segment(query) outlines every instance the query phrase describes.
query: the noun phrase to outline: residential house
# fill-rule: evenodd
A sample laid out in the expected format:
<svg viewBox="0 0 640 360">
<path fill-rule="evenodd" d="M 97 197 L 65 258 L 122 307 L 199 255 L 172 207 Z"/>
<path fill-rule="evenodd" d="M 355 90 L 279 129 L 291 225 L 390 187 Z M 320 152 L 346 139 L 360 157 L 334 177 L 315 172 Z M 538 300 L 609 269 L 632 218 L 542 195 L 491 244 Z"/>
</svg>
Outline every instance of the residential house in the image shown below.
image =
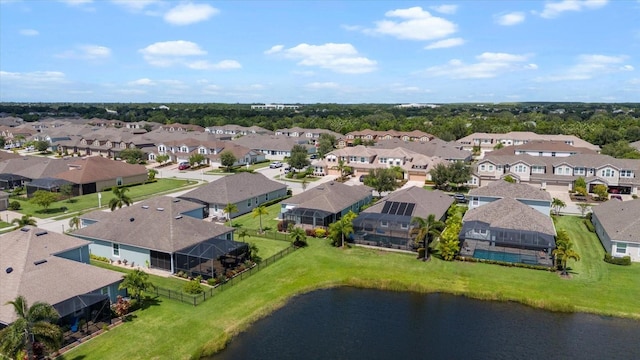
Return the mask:
<svg viewBox="0 0 640 360">
<path fill-rule="evenodd" d="M 398 139 L 404 141 L 410 141 L 427 142 L 436 138 L 432 135 L 418 130 L 414 130 L 409 132 L 405 131 L 387 130 L 389 131 L 380 131 L 365 129 L 365 130 L 349 132 L 337 142 L 337 147 L 340 148 L 347 146 L 354 146 L 364 143 L 368 143 L 377 142 L 381 140 L 385 140 Z"/>
<path fill-rule="evenodd" d="M 262 104 L 258 105 L 251 105 L 251 109 L 254 110 L 296 110 L 300 108 L 302 106 L 298 105 L 294 105 L 276 104 Z"/>
<path fill-rule="evenodd" d="M 413 219 L 417 217 L 425 219 L 434 214 L 436 220 L 445 221 L 447 211 L 454 202 L 452 197 L 438 190 L 430 191 L 414 186 L 393 192 L 373 205 L 362 211 L 353 223 L 354 233 L 353 239 L 356 243 L 368 245 L 410 250 L 415 249 L 415 235 L 411 234 L 415 226 Z"/>
<path fill-rule="evenodd" d="M 234 136 L 234 137 L 248 135 L 256 134 L 261 135 L 273 135 L 275 132 L 263 128 L 258 126 L 254 126 L 246 127 L 238 125 L 232 124 L 228 124 L 220 126 L 214 126 L 208 127 L 204 130 L 210 133 L 222 135 L 222 134 Z"/>
<path fill-rule="evenodd" d="M 74 184 L 74 195 L 80 195 L 96 193 L 113 187 L 144 183 L 148 178 L 148 172 L 144 165 L 131 164 L 106 158 L 94 156 L 80 159 L 68 163 L 68 170 L 54 175 L 52 177 L 66 180 Z"/>
<path fill-rule="evenodd" d="M 359 214 L 361 207 L 371 202 L 372 198 L 372 189 L 364 185 L 356 186 L 351 186 L 338 182 L 331 181 L 314 187 L 281 202 L 281 212 L 280 217 L 284 220 L 308 228 L 327 228 L 332 223 L 338 220 L 350 211 Z"/>
<path fill-rule="evenodd" d="M 334 132 L 330 130 L 324 129 L 309 129 L 297 127 L 295 127 L 288 129 L 279 129 L 275 130 L 275 136 L 283 136 L 299 138 L 303 138 L 307 140 L 310 144 L 317 144 L 321 135 L 326 134 L 331 135 L 338 139 L 342 137 L 342 134 Z"/>
<path fill-rule="evenodd" d="M 198 125 L 189 124 L 171 123 L 173 124 L 168 124 L 160 126 L 159 130 L 163 131 L 172 132 L 204 132 L 205 130 L 204 128 Z"/>
<path fill-rule="evenodd" d="M 9 156 L 10 158 L 0 161 L 0 188 L 7 189 L 12 189 L 18 186 L 22 186 L 27 183 L 39 178 L 52 177 L 68 169 L 68 161 L 61 159 L 54 159 L 32 156 L 21 156 L 15 157 Z"/>
<path fill-rule="evenodd" d="M 229 217 L 234 218 L 240 215 L 250 212 L 255 208 L 260 206 L 268 202 L 285 197 L 287 193 L 286 185 L 269 179 L 262 174 L 256 173 L 241 172 L 233 175 L 223 177 L 195 189 L 180 196 L 181 199 L 198 202 L 207 206 L 210 216 L 225 218 Z M 239 211 L 228 214 L 224 213 L 224 209 L 229 204 L 235 204 Z"/>
<path fill-rule="evenodd" d="M 599 147 L 589 143 L 573 135 L 564 135 L 538 134 L 531 132 L 514 132 L 505 133 L 475 133 L 456 140 L 463 150 L 473 151 L 475 150 L 479 151 L 481 156 L 494 150 L 498 144 L 505 146 L 522 145 L 532 141 L 558 141 L 574 147 L 585 148 L 595 151 L 599 151 Z"/>
<path fill-rule="evenodd" d="M 211 222 L 200 220 L 208 213 L 205 205 L 177 198 L 162 196 L 148 199 L 112 212 L 96 211 L 81 216 L 82 228 L 73 232 L 73 236 L 93 241 L 90 247 L 92 254 L 131 264 L 146 265 L 152 268 L 175 273 L 182 271 L 193 276 L 199 275 L 208 278 L 219 276 L 226 268 L 235 266 L 245 260 L 248 255 L 248 244 L 233 241 L 233 228 Z"/>
<path fill-rule="evenodd" d="M 629 256 L 633 262 L 640 262 L 640 198 L 635 200 L 627 201 L 610 200 L 597 206 L 593 207 L 592 221 L 598 236 L 605 250 L 615 257 Z"/>
<path fill-rule="evenodd" d="M 552 198 L 549 192 L 526 184 L 518 183 L 510 183 L 504 180 L 500 180 L 479 188 L 471 189 L 468 194 L 469 202 L 469 208 L 472 209 L 480 207 L 503 198 L 512 198 L 534 209 L 547 216 L 550 214 L 551 208 Z"/>
<path fill-rule="evenodd" d="M 307 140 L 304 138 L 300 138 L 284 136 L 251 135 L 250 135 L 248 135 L 232 140 L 237 144 L 265 154 L 266 159 L 273 160 L 284 160 L 285 157 L 291 157 L 291 151 L 294 145 L 303 145 L 310 154 L 315 152 L 315 148 L 313 145 L 309 145 Z"/>
<path fill-rule="evenodd" d="M 117 289 L 122 279 L 121 273 L 96 267 L 89 264 L 90 259 L 89 242 L 84 240 L 66 235 L 54 233 L 32 226 L 27 226 L 0 236 L 0 289 L 0 328 L 11 324 L 16 318 L 13 306 L 7 303 L 20 295 L 25 297 L 28 303 L 43 302 L 50 304 L 56 309 L 61 317 L 61 323 L 67 322 L 72 317 L 88 318 L 95 311 L 100 311 L 103 304 L 107 303 L 105 315 L 109 317 L 109 301 L 115 301 L 117 296 L 125 293 Z"/>
<path fill-rule="evenodd" d="M 447 142 L 437 138 L 431 140 L 426 142 L 420 141 L 409 141 L 393 138 L 395 139 L 384 140 L 380 140 L 375 143 L 375 148 L 383 148 L 387 149 L 402 148 L 430 157 L 438 157 L 450 162 L 459 161 L 463 161 L 467 162 L 472 160 L 472 152 L 460 149 L 455 142 Z"/>
</svg>

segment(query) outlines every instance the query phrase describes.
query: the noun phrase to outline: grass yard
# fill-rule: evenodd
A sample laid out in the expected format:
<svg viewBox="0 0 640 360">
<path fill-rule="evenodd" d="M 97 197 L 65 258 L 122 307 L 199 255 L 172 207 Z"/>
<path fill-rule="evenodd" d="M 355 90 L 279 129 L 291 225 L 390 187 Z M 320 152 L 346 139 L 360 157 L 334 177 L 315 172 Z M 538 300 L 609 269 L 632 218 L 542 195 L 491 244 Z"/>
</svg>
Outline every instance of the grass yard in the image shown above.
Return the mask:
<svg viewBox="0 0 640 360">
<path fill-rule="evenodd" d="M 262 223 L 263 229 L 277 230 L 278 218 L 280 213 L 281 205 L 280 203 L 277 203 L 266 207 L 269 213 L 262 216 Z M 232 223 L 234 226 L 239 225 L 242 225 L 238 227 L 250 230 L 258 230 L 260 227 L 260 217 L 253 217 L 253 214 L 251 212 L 232 219 Z"/>
<path fill-rule="evenodd" d="M 255 244 L 259 249 L 258 256 L 263 259 L 266 259 L 274 255 L 288 247 L 289 247 L 293 244 L 288 241 L 277 240 L 269 239 L 261 237 L 253 236 L 247 236 L 244 240 L 244 242 L 251 243 Z M 243 241 L 236 236 L 236 241 Z"/>
<path fill-rule="evenodd" d="M 558 227 L 569 231 L 582 258 L 580 262 L 571 262 L 572 279 L 562 279 L 557 273 L 476 263 L 447 262 L 434 258 L 428 263 L 417 261 L 413 254 L 394 253 L 358 247 L 343 249 L 331 247 L 326 240 L 309 239 L 309 247 L 298 250 L 200 305 L 196 307 L 161 299 L 159 305 L 138 312 L 136 318 L 76 348 L 63 356 L 65 360 L 96 359 L 162 359 L 169 354 L 176 359 L 196 358 L 219 351 L 232 338 L 256 321 L 283 306 L 295 295 L 318 289 L 339 286 L 349 286 L 399 291 L 442 292 L 490 300 L 513 301 L 551 310 L 578 311 L 640 319 L 640 308 L 636 305 L 640 295 L 640 263 L 622 267 L 602 262 L 603 251 L 595 235 L 587 231 L 579 218 L 565 216 L 558 219 Z"/>
<path fill-rule="evenodd" d="M 20 202 L 21 206 L 20 213 L 25 214 L 30 214 L 39 218 L 47 218 L 55 216 L 59 216 L 65 213 L 65 207 L 67 213 L 73 213 L 98 208 L 98 195 L 94 193 L 71 198 L 72 203 L 66 199 L 52 203 L 46 212 L 42 207 L 34 204 L 24 198 L 10 198 L 10 202 L 16 200 Z M 127 195 L 134 201 L 138 201 L 148 197 L 165 193 L 172 192 L 178 189 L 191 185 L 196 185 L 195 181 L 172 179 L 158 179 L 156 182 L 128 187 Z M 113 196 L 112 191 L 103 191 L 101 201 L 102 207 L 107 207 Z"/>
<path fill-rule="evenodd" d="M 180 291 L 184 288 L 185 281 L 176 277 L 165 277 L 149 274 L 149 278 L 152 283 L 156 286 L 172 290 Z M 119 272 L 126 274 L 133 271 L 135 268 L 127 268 L 120 266 L 116 266 L 108 264 L 102 261 L 91 260 L 91 264 L 95 266 Z"/>
</svg>

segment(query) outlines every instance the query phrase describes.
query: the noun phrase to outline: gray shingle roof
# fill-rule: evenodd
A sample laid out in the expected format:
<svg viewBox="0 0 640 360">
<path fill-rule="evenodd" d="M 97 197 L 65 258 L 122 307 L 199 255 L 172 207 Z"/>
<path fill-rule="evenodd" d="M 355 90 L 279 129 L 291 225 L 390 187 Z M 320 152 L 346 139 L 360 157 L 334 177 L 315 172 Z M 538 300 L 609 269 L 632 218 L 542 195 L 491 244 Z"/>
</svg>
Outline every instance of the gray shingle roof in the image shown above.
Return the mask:
<svg viewBox="0 0 640 360">
<path fill-rule="evenodd" d="M 371 195 L 372 188 L 362 185 L 351 186 L 338 182 L 329 182 L 317 186 L 283 201 L 283 204 L 295 205 L 296 207 L 326 211 L 332 213 L 337 213 L 343 210 L 357 202 Z"/>
<path fill-rule="evenodd" d="M 621 240 L 627 242 L 633 242 L 640 243 L 640 199 L 626 201 L 610 200 L 597 206 L 593 207 L 593 212 L 606 232 L 612 240 Z"/>
<path fill-rule="evenodd" d="M 190 199 L 196 199 L 211 204 L 221 204 L 236 203 L 260 196 L 277 190 L 286 189 L 286 185 L 280 183 L 269 179 L 262 174 L 243 172 L 220 178 L 180 196 L 181 198 Z"/>
<path fill-rule="evenodd" d="M 180 216 L 184 212 L 203 207 L 203 205 L 188 201 L 165 196 L 145 200 L 128 207 L 124 207 L 106 215 L 101 214 L 98 222 L 73 232 L 73 235 L 112 242 L 131 245 L 142 248 L 172 253 L 208 239 L 220 236 L 233 230 L 229 227 L 201 220 L 188 216 Z"/>
<path fill-rule="evenodd" d="M 551 195 L 546 191 L 527 184 L 517 183 L 510 183 L 501 179 L 500 181 L 493 182 L 486 186 L 470 190 L 468 195 L 475 196 L 484 196 L 519 199 L 541 200 L 550 201 L 552 200 Z"/>
<path fill-rule="evenodd" d="M 462 222 L 471 221 L 479 221 L 487 223 L 492 227 L 506 229 L 533 231 L 554 236 L 556 236 L 555 227 L 551 218 L 516 200 L 511 198 L 504 198 L 479 207 L 474 208 L 466 212 Z"/>
<path fill-rule="evenodd" d="M 97 290 L 121 280 L 123 274 L 82 263 L 58 257 L 53 255 L 65 251 L 88 246 L 89 242 L 71 236 L 54 233 L 41 234 L 46 230 L 28 226 L 27 231 L 17 230 L 0 236 L 0 321 L 4 323 L 10 323 L 15 320 L 13 306 L 4 304 L 19 295 L 25 296 L 29 304 L 40 301 L 53 305 L 77 295 L 85 294 Z M 37 265 L 34 263 L 41 260 L 47 261 Z M 14 270 L 9 273 L 5 270 L 10 267 Z"/>
<path fill-rule="evenodd" d="M 443 217 L 443 216 L 454 201 L 452 197 L 438 190 L 431 191 L 418 187 L 414 186 L 396 191 L 383 198 L 375 204 L 363 211 L 365 213 L 381 213 L 383 207 L 386 201 L 412 203 L 416 205 L 412 215 L 414 217 L 427 218 L 430 214 L 434 214 L 437 220 Z"/>
</svg>

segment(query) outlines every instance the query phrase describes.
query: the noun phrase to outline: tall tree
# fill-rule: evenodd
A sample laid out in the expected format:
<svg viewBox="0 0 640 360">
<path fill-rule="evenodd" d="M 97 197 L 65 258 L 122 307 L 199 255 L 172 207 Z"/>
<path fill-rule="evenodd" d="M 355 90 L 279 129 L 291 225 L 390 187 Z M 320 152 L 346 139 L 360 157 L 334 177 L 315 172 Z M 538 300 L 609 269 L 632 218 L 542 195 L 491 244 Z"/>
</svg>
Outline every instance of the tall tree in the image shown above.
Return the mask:
<svg viewBox="0 0 640 360">
<path fill-rule="evenodd" d="M 235 212 L 238 212 L 238 208 L 236 204 L 230 203 L 228 203 L 223 209 L 223 213 L 227 214 L 227 216 L 230 226 L 232 226 L 231 218 L 231 214 Z"/>
<path fill-rule="evenodd" d="M 64 184 L 62 185 L 61 185 L 59 190 L 61 194 L 65 197 L 66 197 L 68 202 L 71 202 L 70 199 L 73 195 L 73 184 Z"/>
<path fill-rule="evenodd" d="M 377 191 L 379 196 L 383 196 L 380 194 L 385 191 L 392 191 L 396 188 L 397 184 L 396 180 L 397 176 L 396 172 L 391 168 L 376 168 L 370 170 L 368 175 L 364 178 L 364 184 L 371 187 L 376 191 Z"/>
<path fill-rule="evenodd" d="M 321 134 L 318 141 L 318 145 L 317 152 L 320 158 L 325 157 L 323 156 L 334 149 L 336 143 L 336 139 L 334 135 L 324 133 L 322 134 Z"/>
<path fill-rule="evenodd" d="M 568 233 L 564 230 L 559 230 L 557 235 L 556 244 L 556 249 L 553 250 L 553 254 L 559 263 L 562 269 L 562 275 L 568 275 L 567 262 L 569 260 L 579 261 L 580 257 L 578 253 L 573 249 L 573 243 L 569 237 Z"/>
<path fill-rule="evenodd" d="M 462 227 L 461 215 L 456 214 L 454 215 L 450 215 L 446 222 L 446 227 L 440 236 L 437 246 L 443 259 L 447 261 L 452 261 L 459 252 L 460 250 L 460 241 L 458 237 Z"/>
<path fill-rule="evenodd" d="M 128 293 L 133 297 L 139 301 L 143 300 L 142 299 L 142 293 L 147 290 L 155 287 L 149 279 L 149 275 L 145 272 L 139 269 L 136 269 L 131 272 L 123 276 L 123 281 L 119 284 L 119 289 L 127 289 Z"/>
<path fill-rule="evenodd" d="M 161 155 L 157 155 L 156 158 L 155 158 L 158 163 L 162 164 L 166 162 L 170 159 L 170 156 L 165 154 L 159 154 Z"/>
<path fill-rule="evenodd" d="M 245 239 L 249 234 L 247 229 L 240 229 L 237 233 L 238 237 L 240 238 L 242 242 L 245 242 Z"/>
<path fill-rule="evenodd" d="M 132 200 L 126 194 L 129 190 L 129 188 L 121 187 L 114 187 L 112 191 L 114 196 L 109 202 L 109 206 L 112 212 L 117 208 L 121 208 L 125 205 L 129 206 L 132 204 Z"/>
<path fill-rule="evenodd" d="M 197 153 L 192 155 L 189 158 L 189 164 L 192 166 L 199 165 L 205 162 L 206 157 L 202 154 Z"/>
<path fill-rule="evenodd" d="M 47 151 L 51 145 L 48 141 L 40 140 L 38 142 L 37 140 L 34 144 L 35 149 L 41 153 L 43 153 Z"/>
<path fill-rule="evenodd" d="M 588 203 L 576 203 L 577 206 L 580 210 L 582 218 L 583 217 L 587 216 L 586 215 L 591 209 L 593 205 Z"/>
<path fill-rule="evenodd" d="M 34 358 L 34 343 L 37 342 L 45 346 L 49 352 L 57 351 L 62 343 L 63 334 L 60 328 L 55 324 L 58 320 L 59 316 L 57 312 L 51 305 L 41 302 L 36 302 L 29 307 L 26 300 L 23 296 L 18 296 L 15 300 L 5 303 L 8 305 L 12 305 L 17 316 L 17 320 L 4 329 L 0 330 L 0 353 L 11 358 L 17 358 L 21 352 L 26 351 L 28 360 Z"/>
<path fill-rule="evenodd" d="M 232 170 L 233 165 L 236 163 L 237 159 L 234 154 L 230 151 L 227 150 L 220 153 L 220 159 L 221 165 L 225 167 L 227 172 L 231 172 Z"/>
<path fill-rule="evenodd" d="M 57 201 L 58 197 L 56 194 L 49 191 L 43 190 L 36 190 L 32 196 L 30 202 L 43 207 L 44 211 L 46 212 L 51 204 Z"/>
<path fill-rule="evenodd" d="M 36 220 L 30 215 L 28 214 L 24 214 L 26 215 L 23 215 L 19 218 L 14 218 L 11 222 L 12 224 L 16 224 L 18 226 L 16 227 L 32 226 L 36 226 L 37 224 Z"/>
<path fill-rule="evenodd" d="M 329 237 L 331 240 L 332 245 L 336 246 L 340 245 L 345 248 L 345 236 L 348 236 L 354 232 L 353 221 L 357 216 L 353 211 L 350 211 L 340 219 L 329 226 Z"/>
<path fill-rule="evenodd" d="M 127 162 L 127 163 L 132 164 L 138 164 L 144 162 L 145 157 L 145 153 L 140 149 L 136 148 L 129 148 L 122 150 L 119 155 L 119 157 Z"/>
<path fill-rule="evenodd" d="M 556 215 L 559 215 L 561 210 L 566 207 L 566 203 L 562 200 L 554 197 L 552 200 L 551 205 Z"/>
<path fill-rule="evenodd" d="M 81 222 L 79 217 L 77 216 L 73 216 L 69 221 L 69 223 L 68 223 L 71 230 L 75 229 L 79 229 L 80 224 Z"/>
<path fill-rule="evenodd" d="M 288 161 L 289 165 L 294 168 L 298 169 L 302 169 L 307 167 L 310 163 L 309 159 L 307 158 L 308 152 L 306 148 L 302 145 L 297 144 L 292 147 L 291 151 L 291 155 Z"/>
<path fill-rule="evenodd" d="M 410 232 L 411 235 L 415 235 L 415 240 L 416 244 L 421 245 L 425 250 L 425 259 L 429 259 L 429 245 L 435 237 L 438 237 L 445 225 L 444 223 L 436 219 L 434 214 L 429 214 L 426 219 L 419 217 L 413 217 L 411 221 L 413 227 Z"/>
<path fill-rule="evenodd" d="M 434 167 L 429 172 L 431 179 L 434 183 L 436 188 L 444 190 L 449 187 L 449 170 L 447 166 L 443 163 L 439 163 Z"/>
<path fill-rule="evenodd" d="M 263 232 L 262 221 L 262 216 L 264 215 L 268 215 L 269 213 L 265 206 L 262 205 L 257 207 L 252 210 L 252 218 L 259 217 L 259 232 L 261 233 Z"/>
</svg>

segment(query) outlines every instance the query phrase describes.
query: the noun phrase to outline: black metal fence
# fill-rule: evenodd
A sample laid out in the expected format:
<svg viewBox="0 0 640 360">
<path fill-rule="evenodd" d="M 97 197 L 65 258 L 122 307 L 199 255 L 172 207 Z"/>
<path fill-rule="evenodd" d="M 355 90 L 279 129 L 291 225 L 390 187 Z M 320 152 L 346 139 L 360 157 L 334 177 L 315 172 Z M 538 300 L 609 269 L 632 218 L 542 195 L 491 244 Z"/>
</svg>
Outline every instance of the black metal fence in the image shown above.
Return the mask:
<svg viewBox="0 0 640 360">
<path fill-rule="evenodd" d="M 269 239 L 284 241 L 291 241 L 288 233 L 270 229 L 271 230 L 264 230 L 261 232 L 257 229 L 251 229 L 242 227 L 236 228 L 235 235 L 236 241 L 244 241 L 244 239 L 238 235 L 243 231 L 241 230 L 246 230 L 247 236 L 260 237 L 264 238 Z"/>
<path fill-rule="evenodd" d="M 224 282 L 213 287 L 205 285 L 203 285 L 204 291 L 199 294 L 189 294 L 182 291 L 173 290 L 160 287 L 155 287 L 155 294 L 158 296 L 179 301 L 196 306 L 200 304 L 220 292 L 224 291 L 239 282 L 251 276 L 262 269 L 270 265 L 296 250 L 295 246 L 290 246 L 270 257 L 261 261 L 254 266 L 238 274 Z"/>
</svg>

